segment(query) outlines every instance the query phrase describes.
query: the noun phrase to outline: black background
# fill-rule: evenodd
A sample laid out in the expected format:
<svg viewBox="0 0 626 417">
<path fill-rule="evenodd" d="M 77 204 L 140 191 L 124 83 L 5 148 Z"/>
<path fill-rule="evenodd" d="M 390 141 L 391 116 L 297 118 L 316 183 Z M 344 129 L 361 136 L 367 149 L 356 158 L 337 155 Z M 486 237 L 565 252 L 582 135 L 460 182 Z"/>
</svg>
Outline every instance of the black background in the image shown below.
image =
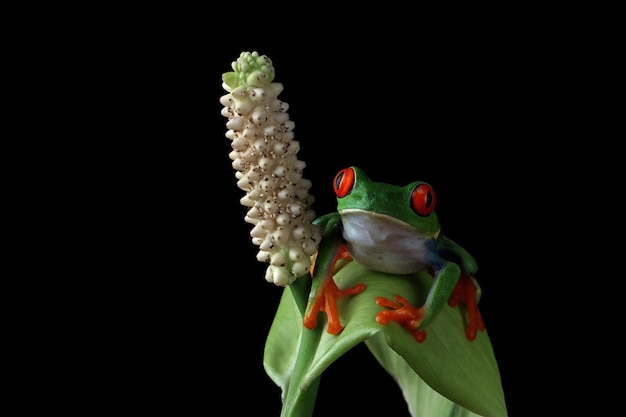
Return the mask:
<svg viewBox="0 0 626 417">
<path fill-rule="evenodd" d="M 318 215 L 336 208 L 330 181 L 340 168 L 358 164 L 375 180 L 401 184 L 419 179 L 429 181 L 437 190 L 442 230 L 476 257 L 483 294 L 480 306 L 499 365 L 510 417 L 561 413 L 565 405 L 580 410 L 582 401 L 603 402 L 614 385 L 610 380 L 582 375 L 587 369 L 615 373 L 614 366 L 598 366 L 613 345 L 621 327 L 611 323 L 606 307 L 623 305 L 612 283 L 620 283 L 619 257 L 606 254 L 619 240 L 616 223 L 607 218 L 622 187 L 608 188 L 611 178 L 621 178 L 622 154 L 619 149 L 617 101 L 615 27 L 582 8 L 477 8 L 432 14 L 398 5 L 341 9 L 325 6 L 226 3 L 183 11 L 166 4 L 67 14 L 66 20 L 33 18 L 7 42 L 19 53 L 5 61 L 15 75 L 6 80 L 16 94 L 6 100 L 15 127 L 6 142 L 22 148 L 7 152 L 7 184 L 20 190 L 5 201 L 23 215 L 5 219 L 19 234 L 7 239 L 19 272 L 5 278 L 24 287 L 10 313 L 6 319 L 21 329 L 16 337 L 7 336 L 7 343 L 23 351 L 10 387 L 27 397 L 18 406 L 91 415 L 102 411 L 196 415 L 279 416 L 280 391 L 263 371 L 263 348 L 282 290 L 264 281 L 265 264 L 257 262 L 234 174 L 221 103 L 221 76 L 242 51 L 257 51 L 272 58 L 295 131 Z M 357 346 L 324 371 L 315 416 L 372 415 L 409 416 L 399 389 L 363 346 Z M 607 265 L 610 273 L 592 274 Z M 608 391 L 589 395 L 590 388 Z"/>
</svg>

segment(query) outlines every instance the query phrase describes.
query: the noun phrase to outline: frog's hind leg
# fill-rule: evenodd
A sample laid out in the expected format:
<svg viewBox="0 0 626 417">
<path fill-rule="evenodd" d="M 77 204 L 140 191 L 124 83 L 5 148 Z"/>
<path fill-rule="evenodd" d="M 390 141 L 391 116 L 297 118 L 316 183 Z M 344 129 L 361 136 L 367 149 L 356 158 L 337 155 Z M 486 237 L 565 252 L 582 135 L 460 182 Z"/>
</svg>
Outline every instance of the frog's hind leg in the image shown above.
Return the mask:
<svg viewBox="0 0 626 417">
<path fill-rule="evenodd" d="M 461 276 L 448 300 L 448 304 L 452 307 L 454 307 L 462 300 L 466 306 L 468 315 L 468 320 L 466 332 L 466 336 L 468 340 L 473 341 L 476 337 L 478 331 L 483 331 L 485 327 L 481 314 L 478 308 L 478 302 L 480 295 L 480 287 L 474 278 L 470 275 L 462 273 Z"/>
</svg>

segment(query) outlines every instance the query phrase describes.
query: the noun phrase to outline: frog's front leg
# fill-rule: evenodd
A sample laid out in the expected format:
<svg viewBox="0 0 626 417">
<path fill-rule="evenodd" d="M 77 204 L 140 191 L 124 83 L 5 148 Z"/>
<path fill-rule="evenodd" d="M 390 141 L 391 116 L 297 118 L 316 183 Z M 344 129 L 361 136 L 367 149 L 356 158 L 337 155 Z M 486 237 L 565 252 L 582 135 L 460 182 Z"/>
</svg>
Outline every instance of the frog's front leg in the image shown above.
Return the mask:
<svg viewBox="0 0 626 417">
<path fill-rule="evenodd" d="M 411 331 L 416 341 L 420 343 L 424 341 L 426 337 L 425 329 L 432 321 L 445 305 L 455 288 L 461 274 L 461 270 L 459 266 L 452 262 L 442 261 L 439 267 L 433 267 L 434 271 L 434 275 L 432 284 L 424 303 L 421 307 L 417 308 L 413 306 L 405 299 L 398 295 L 394 297 L 399 304 L 390 301 L 383 297 L 377 297 L 375 301 L 380 306 L 393 308 L 390 310 L 381 310 L 376 317 L 377 323 L 386 324 L 391 320 L 398 322 L 401 326 Z"/>
<path fill-rule="evenodd" d="M 337 301 L 344 296 L 358 294 L 365 290 L 365 285 L 361 283 L 341 291 L 334 281 L 333 274 L 336 262 L 340 259 L 350 257 L 340 233 L 340 220 L 336 219 L 328 223 L 312 268 L 312 286 L 302 324 L 310 330 L 317 326 L 317 316 L 320 311 L 325 312 L 328 320 L 328 334 L 338 334 L 343 328 L 340 321 L 337 306 Z"/>
<path fill-rule="evenodd" d="M 423 329 L 428 326 L 443 307 L 446 301 L 451 307 L 455 307 L 461 300 L 465 303 L 468 313 L 468 321 L 466 331 L 466 338 L 471 342 L 477 337 L 477 332 L 486 329 L 477 305 L 481 292 L 480 287 L 472 275 L 464 272 L 454 263 L 448 262 L 439 271 L 435 270 L 433 282 L 425 303 L 421 308 L 414 307 L 405 299 L 398 295 L 394 297 L 398 303 L 392 302 L 383 297 L 376 297 L 376 303 L 381 306 L 392 308 L 392 310 L 382 310 L 377 314 L 376 319 L 380 324 L 386 324 L 391 320 L 398 322 L 401 326 L 411 331 L 416 341 L 420 343 L 426 338 L 426 333 Z"/>
</svg>

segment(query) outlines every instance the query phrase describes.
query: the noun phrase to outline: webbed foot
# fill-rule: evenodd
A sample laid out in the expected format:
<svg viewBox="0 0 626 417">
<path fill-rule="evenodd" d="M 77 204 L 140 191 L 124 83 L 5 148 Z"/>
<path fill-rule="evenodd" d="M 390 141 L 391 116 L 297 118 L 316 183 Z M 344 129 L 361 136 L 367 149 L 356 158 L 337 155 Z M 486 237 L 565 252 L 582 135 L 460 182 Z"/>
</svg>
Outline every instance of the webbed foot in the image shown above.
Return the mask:
<svg viewBox="0 0 626 417">
<path fill-rule="evenodd" d="M 320 311 L 326 312 L 328 320 L 328 326 L 327 331 L 331 334 L 337 334 L 342 331 L 343 327 L 340 322 L 337 306 L 337 301 L 341 298 L 347 295 L 355 295 L 360 293 L 366 288 L 365 284 L 361 283 L 344 290 L 340 290 L 332 277 L 328 277 L 321 285 L 314 301 L 307 310 L 303 322 L 304 326 L 309 329 L 314 329 L 317 325 L 317 316 Z"/>
<path fill-rule="evenodd" d="M 375 297 L 376 304 L 380 306 L 392 308 L 392 310 L 383 310 L 377 313 L 376 317 L 376 321 L 381 324 L 386 325 L 392 320 L 396 322 L 402 327 L 410 332 L 418 343 L 422 343 L 426 338 L 426 330 L 417 330 L 425 314 L 425 306 L 417 308 L 410 304 L 407 299 L 399 295 L 394 295 L 395 302 L 383 297 Z"/>
<path fill-rule="evenodd" d="M 478 307 L 477 289 L 473 282 L 472 276 L 462 274 L 447 302 L 451 307 L 455 307 L 460 301 L 463 301 L 467 308 L 468 314 L 468 322 L 466 332 L 466 337 L 469 341 L 473 341 L 477 337 L 477 332 L 485 329 L 485 325 Z"/>
</svg>

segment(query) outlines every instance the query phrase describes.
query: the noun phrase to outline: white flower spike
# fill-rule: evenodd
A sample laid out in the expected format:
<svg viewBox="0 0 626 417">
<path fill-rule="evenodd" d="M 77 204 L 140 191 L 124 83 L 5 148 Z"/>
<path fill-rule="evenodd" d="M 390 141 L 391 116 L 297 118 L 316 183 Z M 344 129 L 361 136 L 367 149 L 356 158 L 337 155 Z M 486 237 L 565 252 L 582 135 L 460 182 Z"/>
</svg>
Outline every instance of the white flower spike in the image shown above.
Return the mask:
<svg viewBox="0 0 626 417">
<path fill-rule="evenodd" d="M 299 143 L 294 140 L 294 122 L 289 120 L 288 105 L 277 98 L 284 88 L 282 84 L 272 82 L 275 74 L 271 60 L 266 55 L 260 55 L 256 52 L 241 52 L 237 61 L 232 62 L 233 72 L 224 73 L 222 87 L 230 93 L 219 98 L 223 106 L 222 115 L 228 118 L 226 137 L 231 140 L 232 152 L 228 155 L 233 161 L 232 166 L 236 170 L 237 186 L 247 193 L 239 202 L 249 208 L 244 220 L 254 226 L 250 233 L 254 244 L 259 246 L 257 260 L 269 263 L 265 279 L 279 286 L 289 285 L 299 276 L 307 273 L 311 265 L 312 256 L 317 250 L 322 234 L 317 226 L 312 224 L 316 213 L 310 208 L 315 198 L 308 193 L 312 183 L 303 177 L 302 172 L 306 164 L 298 159 Z"/>
</svg>

